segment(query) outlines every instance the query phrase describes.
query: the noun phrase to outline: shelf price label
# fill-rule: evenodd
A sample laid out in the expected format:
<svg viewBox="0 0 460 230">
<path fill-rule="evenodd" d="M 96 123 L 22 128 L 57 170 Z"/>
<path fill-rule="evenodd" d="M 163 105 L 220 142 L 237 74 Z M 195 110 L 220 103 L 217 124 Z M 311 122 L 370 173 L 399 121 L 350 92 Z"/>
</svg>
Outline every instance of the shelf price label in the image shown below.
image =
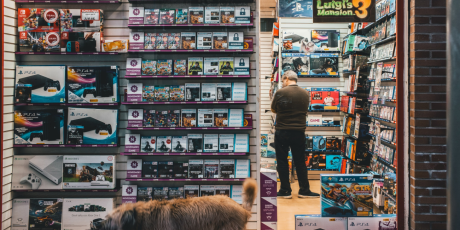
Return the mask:
<svg viewBox="0 0 460 230">
<path fill-rule="evenodd" d="M 81 9 L 81 21 L 99 21 L 100 19 L 100 13 L 99 9 Z"/>
</svg>

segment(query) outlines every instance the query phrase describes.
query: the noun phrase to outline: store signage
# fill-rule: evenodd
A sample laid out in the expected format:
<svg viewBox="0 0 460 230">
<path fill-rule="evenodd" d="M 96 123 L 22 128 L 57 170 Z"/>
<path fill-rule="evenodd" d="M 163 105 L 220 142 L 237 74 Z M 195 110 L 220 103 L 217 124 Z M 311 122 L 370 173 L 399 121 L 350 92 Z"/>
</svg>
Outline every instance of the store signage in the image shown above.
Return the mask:
<svg viewBox="0 0 460 230">
<path fill-rule="evenodd" d="M 375 0 L 314 0 L 313 5 L 313 23 L 322 22 L 375 22 Z"/>
</svg>

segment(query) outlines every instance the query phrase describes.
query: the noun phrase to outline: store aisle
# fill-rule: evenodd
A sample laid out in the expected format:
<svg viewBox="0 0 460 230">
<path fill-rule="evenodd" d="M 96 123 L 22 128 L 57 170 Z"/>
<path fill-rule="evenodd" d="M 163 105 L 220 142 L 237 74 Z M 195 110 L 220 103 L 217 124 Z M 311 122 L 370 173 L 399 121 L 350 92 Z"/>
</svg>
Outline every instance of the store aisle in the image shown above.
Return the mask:
<svg viewBox="0 0 460 230">
<path fill-rule="evenodd" d="M 298 214 L 320 214 L 320 198 L 306 199 L 302 199 L 298 198 L 297 194 L 299 189 L 297 181 L 291 185 L 292 190 L 292 199 L 277 199 L 278 207 L 278 229 L 289 230 L 295 230 L 295 220 L 294 216 Z M 320 193 L 320 180 L 310 180 L 310 185 L 312 192 Z M 278 190 L 280 186 L 280 183 L 278 183 Z"/>
</svg>

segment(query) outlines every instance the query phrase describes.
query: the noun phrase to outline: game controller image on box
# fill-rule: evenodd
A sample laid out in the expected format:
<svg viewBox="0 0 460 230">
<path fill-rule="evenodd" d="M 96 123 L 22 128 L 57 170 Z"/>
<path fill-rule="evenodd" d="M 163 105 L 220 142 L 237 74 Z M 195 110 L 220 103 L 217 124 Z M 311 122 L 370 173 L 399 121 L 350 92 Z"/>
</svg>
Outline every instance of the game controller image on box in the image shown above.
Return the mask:
<svg viewBox="0 0 460 230">
<path fill-rule="evenodd" d="M 322 53 L 318 54 L 311 54 L 310 57 L 310 75 L 338 75 L 338 53 Z"/>
<path fill-rule="evenodd" d="M 15 103 L 65 103 L 65 91 L 66 93 L 65 81 L 66 67 L 62 65 L 60 66 L 16 66 L 15 93 Z"/>
<path fill-rule="evenodd" d="M 62 170 L 63 156 L 61 155 L 33 156 L 35 155 L 19 155 L 21 156 L 14 156 L 13 167 L 12 190 L 57 190 L 62 189 Z"/>
<path fill-rule="evenodd" d="M 116 164 L 115 160 L 115 156 L 110 155 L 104 156 L 97 155 L 87 156 L 75 156 L 65 155 L 63 162 L 63 189 L 111 189 L 115 188 L 116 181 L 115 168 Z"/>
<path fill-rule="evenodd" d="M 114 109 L 98 109 L 76 108 L 69 108 L 67 122 L 67 144 L 104 144 L 113 145 L 118 143 L 117 130 L 118 114 L 118 110 Z M 69 137 L 75 132 L 79 132 L 83 135 L 77 139 Z"/>
<path fill-rule="evenodd" d="M 100 66 L 90 67 L 68 66 L 67 69 L 68 103 L 114 103 L 118 102 L 118 66 Z"/>
<path fill-rule="evenodd" d="M 59 198 L 33 198 L 31 199 L 14 199 L 12 202 L 12 218 L 11 222 L 12 230 L 61 230 L 62 228 L 62 214 L 63 212 L 62 207 L 63 199 Z"/>
<path fill-rule="evenodd" d="M 72 198 L 65 198 L 63 202 L 62 228 L 68 230 L 96 230 L 101 229 L 103 222 L 108 214 L 112 211 L 115 206 L 114 198 Z"/>
<path fill-rule="evenodd" d="M 99 9 L 60 9 L 60 32 L 101 32 L 103 24 L 103 10 Z"/>
<path fill-rule="evenodd" d="M 314 52 L 315 50 L 315 45 L 311 40 L 311 30 L 283 30 L 282 34 L 283 38 L 282 43 L 283 44 L 282 48 L 283 52 L 287 52 L 302 53 L 309 54 Z"/>
<path fill-rule="evenodd" d="M 63 109 L 53 110 L 16 110 L 14 114 L 14 144 L 64 144 L 64 113 Z"/>
<path fill-rule="evenodd" d="M 60 48 L 61 52 L 101 52 L 101 32 L 61 32 L 60 37 Z"/>
</svg>

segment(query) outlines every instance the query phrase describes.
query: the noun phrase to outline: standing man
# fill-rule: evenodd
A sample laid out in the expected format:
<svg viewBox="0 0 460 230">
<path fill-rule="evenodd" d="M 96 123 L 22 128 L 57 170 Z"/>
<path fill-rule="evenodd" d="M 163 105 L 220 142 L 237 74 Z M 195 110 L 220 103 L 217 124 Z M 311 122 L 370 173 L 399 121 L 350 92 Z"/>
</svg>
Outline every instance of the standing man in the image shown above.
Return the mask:
<svg viewBox="0 0 460 230">
<path fill-rule="evenodd" d="M 282 77 L 283 88 L 277 91 L 274 96 L 271 106 L 271 111 L 276 114 L 275 148 L 277 161 L 277 169 L 281 183 L 281 187 L 276 196 L 283 198 L 292 198 L 289 177 L 289 170 L 288 157 L 289 149 L 291 149 L 292 154 L 297 173 L 299 186 L 298 198 L 318 198 L 319 194 L 311 192 L 308 179 L 308 173 L 305 161 L 305 141 L 306 117 L 309 105 L 309 97 L 308 92 L 297 85 L 298 75 L 293 71 L 286 71 Z"/>
</svg>

